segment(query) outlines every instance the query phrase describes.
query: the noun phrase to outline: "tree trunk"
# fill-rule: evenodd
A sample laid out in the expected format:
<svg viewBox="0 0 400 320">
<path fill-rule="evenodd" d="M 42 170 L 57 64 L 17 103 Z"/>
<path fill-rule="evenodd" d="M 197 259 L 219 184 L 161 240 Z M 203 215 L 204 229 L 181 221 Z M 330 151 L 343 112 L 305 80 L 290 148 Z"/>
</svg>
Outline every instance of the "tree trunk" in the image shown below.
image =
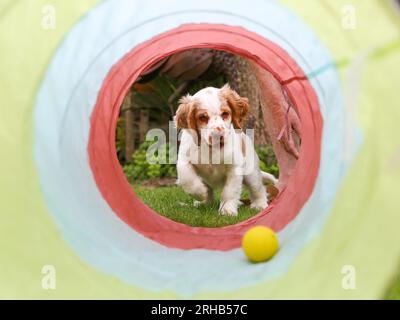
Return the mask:
<svg viewBox="0 0 400 320">
<path fill-rule="evenodd" d="M 140 143 L 144 141 L 145 141 L 147 132 L 148 132 L 149 128 L 149 111 L 147 110 L 141 109 L 143 110 L 140 110 L 139 129 L 139 139 Z"/>
<path fill-rule="evenodd" d="M 237 90 L 240 96 L 246 97 L 249 99 L 250 109 L 249 114 L 244 124 L 244 129 L 254 129 L 254 142 L 258 145 L 264 145 L 269 143 L 268 133 L 266 129 L 260 101 L 259 87 L 257 79 L 248 60 L 244 58 L 236 56 L 237 75 L 238 79 L 236 80 Z"/>
<path fill-rule="evenodd" d="M 134 116 L 134 111 L 132 107 L 132 101 L 133 93 L 134 92 L 130 91 L 125 98 L 122 107 L 124 111 L 125 129 L 125 159 L 126 163 L 132 163 L 132 156 L 135 150 L 135 139 Z"/>
</svg>

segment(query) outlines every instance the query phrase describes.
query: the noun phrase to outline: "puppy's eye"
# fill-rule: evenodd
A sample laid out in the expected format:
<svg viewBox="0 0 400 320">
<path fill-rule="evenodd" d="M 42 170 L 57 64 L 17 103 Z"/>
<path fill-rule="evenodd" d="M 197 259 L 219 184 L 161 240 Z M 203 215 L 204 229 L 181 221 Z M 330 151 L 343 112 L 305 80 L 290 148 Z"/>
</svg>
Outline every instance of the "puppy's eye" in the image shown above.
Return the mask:
<svg viewBox="0 0 400 320">
<path fill-rule="evenodd" d="M 226 111 L 222 113 L 221 116 L 223 119 L 227 119 L 230 115 L 229 112 Z"/>
<path fill-rule="evenodd" d="M 207 115 L 203 114 L 199 116 L 199 120 L 204 123 L 207 123 L 209 119 L 209 117 Z"/>
</svg>

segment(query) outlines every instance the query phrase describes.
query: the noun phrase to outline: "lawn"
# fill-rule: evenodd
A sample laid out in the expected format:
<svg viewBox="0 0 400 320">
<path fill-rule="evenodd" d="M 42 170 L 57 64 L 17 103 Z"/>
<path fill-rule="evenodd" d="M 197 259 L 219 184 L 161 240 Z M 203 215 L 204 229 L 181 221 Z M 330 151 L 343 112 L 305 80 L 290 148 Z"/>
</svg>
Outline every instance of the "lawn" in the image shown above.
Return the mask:
<svg viewBox="0 0 400 320">
<path fill-rule="evenodd" d="M 219 192 L 217 192 L 216 198 L 211 204 L 203 204 L 197 207 L 193 206 L 193 198 L 189 197 L 179 186 L 165 186 L 156 188 L 152 187 L 146 187 L 139 185 L 134 185 L 133 188 L 135 192 L 141 199 L 147 205 L 162 215 L 174 221 L 186 224 L 191 226 L 204 227 L 219 227 L 234 224 L 247 219 L 258 213 L 258 211 L 251 209 L 247 206 L 240 206 L 236 217 L 226 216 L 218 214 L 218 204 Z M 249 193 L 245 189 L 241 197 L 246 198 Z"/>
</svg>

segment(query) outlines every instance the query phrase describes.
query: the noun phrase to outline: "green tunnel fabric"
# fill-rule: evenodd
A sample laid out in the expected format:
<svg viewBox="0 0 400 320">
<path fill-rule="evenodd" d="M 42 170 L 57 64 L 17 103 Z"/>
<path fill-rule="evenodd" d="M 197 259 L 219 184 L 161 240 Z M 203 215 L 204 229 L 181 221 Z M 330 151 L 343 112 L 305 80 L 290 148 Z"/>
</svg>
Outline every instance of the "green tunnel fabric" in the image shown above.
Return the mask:
<svg viewBox="0 0 400 320">
<path fill-rule="evenodd" d="M 338 0 L 334 1 L 307 0 L 303 1 L 286 0 L 280 2 L 299 16 L 312 28 L 336 59 L 343 84 L 343 89 L 349 100 L 348 113 L 354 115 L 363 133 L 363 142 L 338 194 L 329 219 L 321 236 L 308 245 L 293 263 L 287 275 L 272 281 L 224 294 L 209 292 L 193 297 L 195 298 L 381 298 L 390 281 L 399 270 L 400 244 L 399 228 L 400 144 L 398 129 L 400 110 L 397 95 L 399 87 L 397 78 L 400 70 L 400 15 L 385 1 Z M 86 264 L 67 246 L 48 212 L 40 188 L 32 153 L 32 110 L 37 90 L 54 51 L 75 22 L 95 5 L 95 1 L 53 1 L 57 14 L 56 29 L 42 29 L 43 9 L 48 3 L 42 0 L 10 1 L 0 4 L 1 72 L 0 140 L 1 144 L 0 217 L 0 298 L 178 298 L 175 293 L 164 291 L 155 293 L 125 283 L 97 271 Z M 41 286 L 43 265 L 55 265 L 57 274 L 57 290 L 44 290 Z M 356 29 L 345 30 L 342 25 L 343 8 L 347 5 L 353 5 L 357 15 Z M 344 290 L 342 268 L 347 265 L 355 266 L 356 274 L 356 290 Z"/>
</svg>

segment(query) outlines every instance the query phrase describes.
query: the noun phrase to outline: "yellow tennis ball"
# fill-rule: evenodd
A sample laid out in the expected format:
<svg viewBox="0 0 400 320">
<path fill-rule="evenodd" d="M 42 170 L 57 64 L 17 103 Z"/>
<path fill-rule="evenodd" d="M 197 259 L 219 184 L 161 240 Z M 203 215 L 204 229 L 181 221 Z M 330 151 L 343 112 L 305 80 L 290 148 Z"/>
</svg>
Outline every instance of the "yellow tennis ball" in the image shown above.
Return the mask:
<svg viewBox="0 0 400 320">
<path fill-rule="evenodd" d="M 242 247 L 246 256 L 247 256 L 250 261 L 255 262 L 261 262 L 266 261 L 273 257 L 276 252 L 277 252 L 279 245 L 277 237 L 275 233 L 272 229 L 262 226 L 257 226 L 248 230 L 244 235 L 242 241 Z"/>
</svg>

